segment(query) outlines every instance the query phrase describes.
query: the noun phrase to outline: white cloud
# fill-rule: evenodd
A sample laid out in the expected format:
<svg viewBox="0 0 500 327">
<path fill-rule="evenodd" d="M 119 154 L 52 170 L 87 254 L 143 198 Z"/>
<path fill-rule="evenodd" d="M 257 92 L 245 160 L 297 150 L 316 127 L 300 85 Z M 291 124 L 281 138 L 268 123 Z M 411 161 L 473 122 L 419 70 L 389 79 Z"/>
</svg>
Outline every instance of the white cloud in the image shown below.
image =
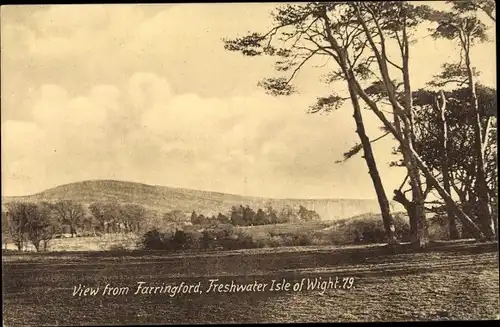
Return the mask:
<svg viewBox="0 0 500 327">
<path fill-rule="evenodd" d="M 272 59 L 250 58 L 224 50 L 221 39 L 254 30 L 256 21 L 264 22 L 274 4 L 209 4 L 196 5 L 158 6 L 155 14 L 152 6 L 106 5 L 64 6 L 39 7 L 26 21 L 2 20 L 2 137 L 2 150 L 5 154 L 3 176 L 9 193 L 29 193 L 74 180 L 101 178 L 116 178 L 151 183 L 267 196 L 374 197 L 373 191 L 364 160 L 359 156 L 342 165 L 334 164 L 358 140 L 349 104 L 329 115 L 309 115 L 304 112 L 317 96 L 324 95 L 333 87 L 318 83 L 319 70 L 305 70 L 297 76 L 301 94 L 285 98 L 267 96 L 255 86 L 258 80 L 274 74 Z M 443 62 L 455 60 L 457 53 L 450 57 L 443 56 L 443 50 L 427 37 L 412 48 L 412 73 L 415 88 L 421 86 L 437 71 Z M 496 84 L 495 44 L 490 43 L 474 48 L 473 57 L 482 72 L 481 82 Z M 400 182 L 402 172 L 388 167 L 391 142 L 385 140 L 375 145 L 376 156 L 388 191 Z M 379 122 L 366 111 L 365 117 L 368 133 L 372 138 L 380 135 Z"/>
<path fill-rule="evenodd" d="M 92 90 L 94 98 L 86 96 L 78 96 L 74 98 L 69 98 L 67 92 L 64 88 L 54 85 L 42 85 L 40 92 L 40 97 L 36 103 L 33 112 L 35 120 L 44 126 L 48 126 L 52 128 L 60 128 L 64 129 L 73 128 L 84 125 L 87 129 L 89 126 L 102 125 L 106 119 L 106 106 L 102 104 L 110 100 L 103 96 L 102 92 Z"/>
<path fill-rule="evenodd" d="M 205 98 L 192 94 L 172 94 L 165 78 L 152 74 L 134 74 L 129 80 L 128 87 L 121 90 L 109 85 L 98 85 L 84 95 L 71 95 L 59 85 L 42 85 L 34 106 L 34 123 L 10 122 L 1 130 L 9 135 L 6 140 L 8 150 L 14 159 L 11 166 L 28 171 L 39 171 L 39 167 L 48 167 L 48 171 L 32 176 L 40 180 L 70 182 L 78 177 L 111 176 L 152 183 L 209 189 L 215 185 L 231 192 L 265 193 L 260 184 L 248 180 L 261 180 L 263 175 L 272 181 L 271 172 L 280 174 L 280 170 L 315 178 L 319 170 L 340 157 L 345 143 L 334 139 L 346 138 L 354 142 L 355 136 L 347 124 L 334 125 L 338 117 L 351 117 L 347 110 L 323 117 L 305 114 L 305 110 L 314 97 L 295 96 L 287 98 L 275 98 L 259 92 L 245 97 Z M 125 130 L 110 124 L 109 120 L 125 114 L 141 123 Z M 132 104 L 138 111 L 130 112 L 122 104 L 123 98 L 136 100 Z M 331 150 L 324 148 L 325 140 L 331 140 Z M 7 178 L 16 172 L 11 169 L 5 172 Z M 28 133 L 22 142 L 19 133 Z M 46 144 L 41 152 L 39 142 Z"/>
</svg>

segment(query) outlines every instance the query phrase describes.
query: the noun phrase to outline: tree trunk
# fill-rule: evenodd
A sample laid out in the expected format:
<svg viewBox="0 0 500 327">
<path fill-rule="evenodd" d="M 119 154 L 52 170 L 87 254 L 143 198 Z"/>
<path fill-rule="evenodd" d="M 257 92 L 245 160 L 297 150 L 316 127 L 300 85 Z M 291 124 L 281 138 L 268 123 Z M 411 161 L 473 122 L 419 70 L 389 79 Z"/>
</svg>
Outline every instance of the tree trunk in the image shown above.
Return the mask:
<svg viewBox="0 0 500 327">
<path fill-rule="evenodd" d="M 414 157 L 413 148 L 414 150 L 415 139 L 413 115 L 413 98 L 410 80 L 409 53 L 409 39 L 407 34 L 406 21 L 405 15 L 403 25 L 402 46 L 400 49 L 402 57 L 402 67 L 404 91 L 404 112 L 402 116 L 403 126 L 402 130 L 403 134 L 403 143 L 402 145 L 403 155 L 408 171 L 412 193 L 413 213 L 416 224 L 416 228 L 413 243 L 418 248 L 426 248 L 429 242 L 428 233 L 428 227 L 425 208 L 425 195 L 422 189 L 422 186 L 419 168 Z M 395 89 L 391 93 L 392 102 L 396 105 Z M 387 85 L 392 85 L 390 79 L 385 79 Z M 384 70 L 388 73 L 387 65 L 384 60 Z M 387 55 L 384 50 L 384 59 L 387 60 Z M 393 109 L 396 113 L 397 106 Z"/>
<path fill-rule="evenodd" d="M 447 205 L 449 205 L 453 212 L 463 225 L 470 228 L 472 234 L 478 239 L 482 239 L 484 236 L 482 232 L 478 227 L 458 206 L 451 197 L 442 187 L 437 180 L 432 174 L 426 164 L 414 149 L 411 149 L 417 164 L 426 178 L 434 187 L 439 194 L 443 199 Z M 401 135 L 387 119 L 383 113 L 378 107 L 376 103 L 366 94 L 357 80 L 356 83 L 356 91 L 377 116 L 383 123 L 385 127 L 389 129 L 395 138 L 402 144 L 403 140 Z"/>
<path fill-rule="evenodd" d="M 489 192 L 486 180 L 485 165 L 484 161 L 481 120 L 479 109 L 475 83 L 471 65 L 469 47 L 466 45 L 465 54 L 465 61 L 467 69 L 468 83 L 470 94 L 470 99 L 471 109 L 475 116 L 474 127 L 474 143 L 473 145 L 477 162 L 476 173 L 477 171 L 476 179 L 478 202 L 478 218 L 481 229 L 487 239 L 493 239 L 494 237 L 493 223 L 491 213 L 489 199 Z"/>
<path fill-rule="evenodd" d="M 394 195 L 393 200 L 399 203 L 404 207 L 407 212 L 409 218 L 410 226 L 410 235 L 412 236 L 417 234 L 417 221 L 415 213 L 415 209 L 413 203 L 407 199 L 401 190 L 397 189 L 398 190 L 394 190 Z"/>
<path fill-rule="evenodd" d="M 394 245 L 398 243 L 395 234 L 395 228 L 392 216 L 390 210 L 389 202 L 384 189 L 376 163 L 369 138 L 367 137 L 362 116 L 358 98 L 352 86 L 352 83 L 349 83 L 349 91 L 354 110 L 353 116 L 355 120 L 357 129 L 356 130 L 362 144 L 364 153 L 364 158 L 368 167 L 370 176 L 372 180 L 376 193 L 381 212 L 383 222 L 387 241 L 389 245 Z"/>
<path fill-rule="evenodd" d="M 421 168 L 421 170 L 424 174 L 429 182 L 432 183 L 436 190 L 445 202 L 445 203 L 452 211 L 455 216 L 460 219 L 462 223 L 465 227 L 469 229 L 476 239 L 480 240 L 484 239 L 484 235 L 478 227 L 458 206 L 451 197 L 449 193 L 447 193 L 437 180 L 432 174 L 425 164 L 425 163 L 416 153 L 415 155 L 418 164 Z"/>
<path fill-rule="evenodd" d="M 412 142 L 413 137 L 411 132 L 408 119 L 403 119 L 403 126 L 401 126 L 400 118 L 397 113 L 394 114 L 395 122 L 395 126 L 398 132 L 401 136 L 400 141 L 401 151 L 403 155 L 403 159 L 409 177 L 412 196 L 411 205 L 405 206 L 410 220 L 411 234 L 411 242 L 418 248 L 422 248 L 426 247 L 429 241 L 427 236 L 428 232 L 425 210 L 424 196 L 422 190 L 419 168 L 414 157 Z"/>
<path fill-rule="evenodd" d="M 446 100 L 444 92 L 441 90 L 439 95 L 440 99 L 436 99 L 436 106 L 440 113 L 441 132 L 440 135 L 442 150 L 441 162 L 443 179 L 443 189 L 449 194 L 451 194 L 451 189 L 449 167 L 449 159 L 448 152 L 449 154 L 448 139 L 448 129 L 446 117 Z M 455 216 L 452 209 L 449 205 L 445 205 L 447 215 L 448 219 L 448 224 L 449 238 L 453 240 L 454 239 L 458 239 L 459 235 L 456 223 Z"/>
<path fill-rule="evenodd" d="M 36 252 L 39 252 L 40 248 L 40 241 L 35 241 L 33 242 L 32 240 L 32 243 L 36 250 Z"/>
<path fill-rule="evenodd" d="M 348 83 L 355 83 L 354 88 L 356 92 L 391 132 L 401 145 L 403 149 L 403 153 L 410 154 L 412 167 L 408 167 L 413 190 L 418 186 L 419 177 L 417 168 L 421 169 L 428 181 L 432 183 L 441 196 L 452 208 L 457 217 L 463 221 L 464 225 L 469 226 L 477 238 L 482 238 L 483 234 L 469 217 L 463 213 L 448 193 L 444 190 L 415 150 L 410 142 L 409 147 L 405 139 L 412 140 L 406 135 L 399 133 L 387 119 L 374 101 L 368 96 L 355 77 Z M 401 114 L 403 119 L 405 114 L 397 101 L 392 82 L 388 75 L 387 62 L 382 57 L 362 16 L 360 9 L 357 7 L 356 15 L 363 29 L 376 58 L 392 105 L 395 113 Z M 418 208 L 415 212 L 424 220 L 419 221 L 419 227 L 425 227 L 425 210 L 422 197 L 419 197 L 418 190 L 414 191 L 414 201 Z M 343 52 L 338 43 L 333 36 L 330 29 L 326 27 L 326 37 L 332 47 L 339 56 Z M 331 23 L 324 8 L 323 12 L 319 13 L 325 22 L 326 26 L 330 26 Z M 385 55 L 385 45 L 383 40 L 381 40 L 383 54 Z M 379 36 L 383 37 L 381 32 Z M 418 243 L 424 243 L 424 240 Z"/>
</svg>

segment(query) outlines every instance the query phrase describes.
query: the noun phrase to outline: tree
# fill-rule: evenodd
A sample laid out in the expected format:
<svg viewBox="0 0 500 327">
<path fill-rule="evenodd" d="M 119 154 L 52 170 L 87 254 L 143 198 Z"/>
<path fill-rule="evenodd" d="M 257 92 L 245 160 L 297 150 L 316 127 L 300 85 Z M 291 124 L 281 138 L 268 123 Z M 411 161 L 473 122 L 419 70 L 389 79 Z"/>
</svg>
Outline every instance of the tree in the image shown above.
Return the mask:
<svg viewBox="0 0 500 327">
<path fill-rule="evenodd" d="M 83 230 L 87 232 L 91 232 L 95 237 L 96 233 L 96 226 L 98 223 L 92 214 L 87 214 L 82 220 L 82 222 Z"/>
<path fill-rule="evenodd" d="M 26 232 L 27 234 L 27 238 L 34 246 L 37 252 L 41 250 L 41 246 L 43 241 L 43 249 L 46 250 L 50 241 L 55 233 L 55 226 L 51 208 L 48 203 L 40 203 L 34 207 L 27 222 Z"/>
<path fill-rule="evenodd" d="M 217 220 L 219 223 L 224 224 L 230 224 L 231 221 L 230 220 L 227 216 L 221 213 L 218 213 Z"/>
<path fill-rule="evenodd" d="M 496 4 L 494 0 L 463 0 L 459 1 L 446 1 L 452 4 L 454 10 L 460 13 L 472 12 L 476 12 L 480 11 L 486 14 L 488 18 L 495 22 L 496 22 L 496 16 L 495 14 Z"/>
<path fill-rule="evenodd" d="M 71 235 L 73 238 L 76 234 L 76 227 L 82 224 L 85 215 L 85 211 L 82 205 L 74 201 L 70 200 L 61 200 L 52 205 L 52 207 L 58 217 L 61 224 L 65 224 L 69 225 Z"/>
<path fill-rule="evenodd" d="M 304 221 L 315 221 L 320 220 L 320 216 L 313 210 L 309 210 L 305 207 L 301 205 L 300 204 L 298 214 L 301 220 Z"/>
<path fill-rule="evenodd" d="M 190 220 L 193 225 L 195 225 L 199 224 L 198 216 L 194 210 L 192 211 L 194 212 L 192 212 Z"/>
<path fill-rule="evenodd" d="M 448 137 L 448 126 L 446 114 L 446 98 L 444 93 L 442 90 L 436 100 L 435 106 L 440 113 L 439 118 L 439 138 L 441 145 L 442 152 L 441 161 L 441 170 L 444 190 L 451 195 L 450 157 L 449 159 L 450 151 L 450 143 Z M 458 239 L 459 237 L 456 221 L 452 208 L 448 205 L 446 205 L 446 211 L 448 216 L 449 232 L 450 239 Z"/>
<path fill-rule="evenodd" d="M 38 203 L 12 202 L 6 204 L 7 210 L 5 218 L 7 218 L 7 224 L 3 226 L 8 227 L 9 233 L 14 242 L 20 251 L 25 247 L 26 242 L 30 241 L 34 246 L 37 251 L 42 250 L 41 246 L 43 243 L 43 249 L 47 249 L 49 243 L 55 233 L 56 223 L 53 218 L 50 205 L 45 202 Z"/>
<path fill-rule="evenodd" d="M 277 224 L 279 221 L 278 215 L 277 211 L 273 208 L 271 204 L 267 204 L 266 207 L 265 212 L 268 218 L 268 223 L 271 224 Z"/>
<path fill-rule="evenodd" d="M 295 89 L 289 84 L 298 70 L 311 58 L 317 56 L 326 56 L 332 58 L 342 71 L 331 73 L 333 79 L 340 79 L 347 83 L 351 100 L 355 106 L 354 98 L 359 96 L 365 104 L 378 118 L 385 128 L 401 146 L 404 164 L 408 173 L 412 196 L 408 213 L 415 226 L 412 241 L 417 248 L 426 247 L 429 241 L 425 211 L 424 194 L 420 177 L 422 173 L 430 186 L 436 190 L 457 216 L 472 232 L 480 240 L 484 235 L 474 222 L 461 210 L 450 195 L 440 184 L 419 155 L 414 146 L 412 90 L 409 65 L 410 53 L 410 43 L 416 41 L 411 38 L 414 31 L 424 19 L 429 19 L 434 12 L 427 6 L 415 6 L 406 2 L 389 1 L 385 2 L 354 2 L 314 3 L 284 6 L 277 9 L 274 16 L 276 26 L 266 34 L 253 33 L 241 38 L 226 41 L 226 49 L 233 51 L 239 51 L 250 56 L 265 54 L 275 55 L 285 58 L 285 65 L 278 61 L 278 69 L 286 71 L 292 66 L 296 67 L 289 78 L 270 78 L 261 83 L 272 94 L 291 94 Z M 388 119 L 380 101 L 376 101 L 361 84 L 365 79 L 379 80 L 384 88 L 384 99 L 393 115 L 393 122 Z M 403 90 L 399 93 L 389 67 L 394 67 L 402 80 L 401 85 Z M 401 63 L 397 63 L 389 57 L 387 47 L 390 42 L 396 45 L 396 55 Z M 341 97 L 331 96 L 319 100 L 333 108 Z M 270 45 L 277 38 L 285 43 L 279 48 Z M 393 225 L 385 230 L 387 235 L 394 229 Z M 366 48 L 369 53 L 362 53 Z"/>
<path fill-rule="evenodd" d="M 243 210 L 243 218 L 244 226 L 251 226 L 256 224 L 255 221 L 255 211 L 247 205 Z"/>
<path fill-rule="evenodd" d="M 165 213 L 163 217 L 165 221 L 176 226 L 180 225 L 186 222 L 188 218 L 187 217 L 182 211 L 178 210 L 172 210 L 172 211 Z"/>
<path fill-rule="evenodd" d="M 31 219 L 32 216 L 36 215 L 37 207 L 34 203 L 14 202 L 6 203 L 9 231 L 10 235 L 14 243 L 17 247 L 19 251 L 22 251 L 25 245 L 27 238 L 28 223 Z"/>
<path fill-rule="evenodd" d="M 493 238 L 495 233 L 493 227 L 488 189 L 486 179 L 483 143 L 483 132 L 476 88 L 475 77 L 476 73 L 472 64 L 471 51 L 472 45 L 477 42 L 483 42 L 489 40 L 486 34 L 487 26 L 478 19 L 476 10 L 492 6 L 491 11 L 482 9 L 485 12 L 492 12 L 494 7 L 494 3 L 481 1 L 477 2 L 473 1 L 469 1 L 465 6 L 455 6 L 456 11 L 452 12 L 441 12 L 433 17 L 439 24 L 433 36 L 437 38 L 443 38 L 457 41 L 460 47 L 462 56 L 459 64 L 452 64 L 446 65 L 441 77 L 454 77 L 453 81 L 457 82 L 461 85 L 467 85 L 469 92 L 469 110 L 473 113 L 475 118 L 474 125 L 474 142 L 473 147 L 477 162 L 476 170 L 477 200 L 481 229 L 487 238 Z"/>
<path fill-rule="evenodd" d="M 198 224 L 203 226 L 208 225 L 210 221 L 208 220 L 211 220 L 207 217 L 206 217 L 202 214 L 200 214 L 197 219 Z"/>
<path fill-rule="evenodd" d="M 146 209 L 142 205 L 136 204 L 126 204 L 120 207 L 121 211 L 121 218 L 124 222 L 127 230 L 133 232 L 140 232 L 141 226 L 145 219 L 146 215 Z"/>
<path fill-rule="evenodd" d="M 240 205 L 239 207 L 235 206 L 232 206 L 231 209 L 230 217 L 231 221 L 231 224 L 237 226 L 245 226 L 244 214 L 244 210 L 243 206 Z"/>
<path fill-rule="evenodd" d="M 106 221 L 105 214 L 105 208 L 103 203 L 96 202 L 89 205 L 89 209 L 96 222 L 98 223 L 100 231 L 104 233 L 106 232 L 105 227 L 106 227 L 105 222 Z"/>
<path fill-rule="evenodd" d="M 254 223 L 256 225 L 265 225 L 270 223 L 270 221 L 268 216 L 260 207 L 255 214 Z"/>
<path fill-rule="evenodd" d="M 479 221 L 479 217 L 476 211 L 477 198 L 475 185 L 477 160 L 474 150 L 475 136 L 474 130 L 475 116 L 473 112 L 464 109 L 469 105 L 469 92 L 467 86 L 438 94 L 442 98 L 446 99 L 446 115 L 442 118 L 442 113 L 435 102 L 436 95 L 434 91 L 426 90 L 419 90 L 414 93 L 414 104 L 418 109 L 415 121 L 417 146 L 418 151 L 429 168 L 439 172 L 443 172 L 441 178 L 445 187 L 448 183 L 452 191 L 458 196 L 461 207 L 474 221 Z M 490 131 L 489 136 L 490 142 L 484 143 L 485 157 L 485 162 L 488 168 L 486 173 L 488 188 L 492 196 L 490 200 L 496 199 L 497 186 L 495 182 L 497 177 L 496 160 L 496 138 Z M 477 84 L 478 101 L 483 129 L 493 121 L 490 115 L 496 108 L 496 90 L 486 87 Z M 449 142 L 443 143 L 443 137 L 446 135 Z M 450 211 L 447 206 L 447 214 L 450 215 Z M 450 226 L 450 235 L 452 231 L 453 226 Z M 492 132 L 496 128 L 490 127 Z M 489 202 L 494 205 L 494 201 Z"/>
<path fill-rule="evenodd" d="M 186 233 L 182 230 L 176 230 L 176 231 L 171 241 L 171 243 L 174 249 L 178 250 L 179 249 L 183 249 L 187 248 L 188 242 L 188 237 Z"/>
<path fill-rule="evenodd" d="M 103 233 L 117 232 L 117 227 L 121 221 L 121 217 L 123 210 L 120 204 L 116 202 L 106 202 L 102 203 L 97 201 L 96 203 L 92 203 L 89 207 L 89 209 L 95 219 L 99 223 L 99 227 Z M 144 212 L 145 217 L 146 212 Z"/>
<path fill-rule="evenodd" d="M 2 221 L 1 221 L 2 241 L 2 247 L 3 249 L 7 249 L 7 244 L 9 243 L 10 239 L 9 227 L 8 220 L 8 215 L 6 211 L 2 211 L 2 215 L 1 217 Z"/>
<path fill-rule="evenodd" d="M 265 34 L 252 33 L 245 37 L 232 40 L 226 40 L 226 49 L 233 51 L 239 51 L 248 56 L 267 54 L 278 56 L 285 59 L 277 62 L 277 70 L 284 71 L 293 70 L 290 78 L 271 78 L 259 83 L 273 94 L 278 95 L 287 95 L 293 93 L 294 89 L 290 86 L 290 82 L 296 74 L 311 58 L 319 56 L 327 56 L 333 58 L 341 70 L 330 74 L 332 80 L 341 79 L 348 82 L 349 97 L 342 97 L 336 94 L 332 94 L 326 97 L 319 98 L 317 104 L 311 107 L 313 113 L 322 110 L 329 111 L 339 107 L 344 100 L 350 99 L 353 106 L 357 132 L 360 138 L 365 160 L 377 195 L 389 243 L 395 243 L 393 218 L 390 212 L 389 202 L 380 178 L 370 142 L 365 130 L 360 105 L 353 82 L 355 74 L 368 77 L 366 67 L 367 61 L 358 61 L 366 48 L 366 42 L 360 39 L 362 32 L 359 28 L 351 28 L 350 14 L 345 12 L 349 7 L 341 3 L 333 4 L 309 3 L 305 5 L 289 5 L 277 8 L 274 15 L 275 27 L 269 32 Z M 338 20 L 333 23 L 326 12 L 336 12 Z M 280 47 L 271 45 L 276 36 L 281 43 Z M 344 39 L 343 42 L 337 42 L 334 35 Z"/>
<path fill-rule="evenodd" d="M 285 205 L 281 210 L 278 216 L 278 220 L 277 223 L 286 223 L 290 222 L 294 223 L 298 221 L 300 219 L 299 218 L 296 214 L 293 209 L 290 205 Z"/>
</svg>

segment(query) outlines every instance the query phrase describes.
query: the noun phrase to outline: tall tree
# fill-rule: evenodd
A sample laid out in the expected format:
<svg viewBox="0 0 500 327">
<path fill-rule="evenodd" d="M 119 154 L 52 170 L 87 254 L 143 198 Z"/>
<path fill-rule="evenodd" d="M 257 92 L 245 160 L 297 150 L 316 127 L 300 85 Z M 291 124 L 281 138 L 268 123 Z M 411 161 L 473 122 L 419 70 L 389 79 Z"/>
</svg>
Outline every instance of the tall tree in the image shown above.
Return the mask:
<svg viewBox="0 0 500 327">
<path fill-rule="evenodd" d="M 334 92 L 325 97 L 320 97 L 315 105 L 311 106 L 311 112 L 328 111 L 337 108 L 346 100 L 350 100 L 353 106 L 353 115 L 356 125 L 356 131 L 360 139 L 369 174 L 375 189 L 383 219 L 388 243 L 392 244 L 396 243 L 394 224 L 385 190 L 382 183 L 369 138 L 365 128 L 360 103 L 352 82 L 355 74 L 368 77 L 366 73 L 367 61 L 360 60 L 366 48 L 366 42 L 359 38 L 362 31 L 358 28 L 350 26 L 352 18 L 347 14 L 342 13 L 342 8 L 336 10 L 338 4 L 326 4 L 310 3 L 306 5 L 289 5 L 277 8 L 274 14 L 275 28 L 263 35 L 254 33 L 242 38 L 231 40 L 226 40 L 226 49 L 233 51 L 240 51 L 244 54 L 251 56 L 263 54 L 268 54 L 280 57 L 285 60 L 278 60 L 276 70 L 281 71 L 293 70 L 290 78 L 271 78 L 259 83 L 275 95 L 288 95 L 294 91 L 290 83 L 298 71 L 313 57 L 324 56 L 332 57 L 339 68 L 330 74 L 330 81 L 341 80 L 348 81 L 348 97 L 343 97 Z M 333 24 L 326 14 L 326 10 L 337 11 L 339 19 Z M 324 44 L 325 39 L 332 41 L 334 34 L 343 39 L 343 42 Z M 282 34 L 276 39 L 275 37 L 277 33 Z"/>
<path fill-rule="evenodd" d="M 450 150 L 448 135 L 448 129 L 446 105 L 446 98 L 444 92 L 441 90 L 435 98 L 435 107 L 439 113 L 439 130 L 440 132 L 439 137 L 441 145 L 441 170 L 444 190 L 451 195 L 450 168 L 450 161 L 449 156 L 451 151 Z M 446 210 L 448 218 L 449 239 L 458 239 L 459 237 L 455 216 L 452 209 L 449 205 L 446 205 Z"/>
<path fill-rule="evenodd" d="M 41 203 L 35 206 L 36 210 L 32 211 L 28 221 L 26 230 L 27 234 L 27 239 L 31 241 L 37 251 L 40 251 L 42 243 L 43 241 L 43 249 L 47 250 L 48 244 L 55 232 L 55 226 L 52 217 L 51 206 L 47 203 Z"/>
<path fill-rule="evenodd" d="M 69 225 L 71 235 L 73 238 L 76 234 L 76 227 L 82 224 L 85 215 L 85 211 L 82 204 L 76 202 L 71 200 L 61 200 L 52 205 L 52 207 L 59 219 L 61 224 L 65 224 Z"/>
<path fill-rule="evenodd" d="M 473 113 L 475 118 L 474 125 L 474 143 L 473 147 L 477 162 L 476 172 L 477 202 L 481 229 L 487 238 L 493 238 L 495 233 L 493 227 L 489 197 L 489 193 L 486 178 L 483 143 L 484 135 L 482 128 L 481 119 L 476 88 L 475 76 L 476 74 L 472 62 L 471 53 L 471 49 L 474 44 L 478 42 L 483 42 L 488 40 L 486 32 L 487 26 L 478 19 L 476 11 L 472 10 L 463 11 L 463 9 L 455 12 L 443 12 L 435 15 L 433 19 L 438 21 L 439 25 L 434 34 L 435 38 L 439 37 L 457 41 L 461 50 L 461 59 L 460 63 L 445 66 L 445 70 L 442 75 L 447 76 L 452 76 L 457 78 L 466 77 L 461 83 L 467 85 L 469 92 L 469 110 Z"/>
<path fill-rule="evenodd" d="M 451 3 L 453 7 L 457 12 L 464 13 L 473 11 L 478 12 L 478 11 L 484 13 L 491 20 L 496 23 L 496 4 L 494 0 L 462 0 L 460 1 L 448 1 L 446 2 Z"/>
<path fill-rule="evenodd" d="M 99 228 L 102 233 L 106 233 L 105 226 L 106 228 L 105 221 L 106 221 L 105 214 L 105 209 L 104 204 L 99 202 L 96 202 L 89 205 L 89 209 L 92 215 L 98 224 L 99 224 Z"/>
<path fill-rule="evenodd" d="M 244 214 L 244 210 L 243 206 L 239 205 L 241 206 L 233 206 L 231 207 L 230 218 L 232 224 L 236 226 L 243 226 L 245 225 Z"/>
<path fill-rule="evenodd" d="M 464 109 L 469 105 L 469 91 L 467 87 L 462 87 L 451 91 L 441 92 L 439 98 L 446 98 L 446 117 L 442 118 L 442 112 L 437 108 L 435 92 L 430 90 L 419 90 L 414 93 L 414 103 L 417 113 L 415 121 L 416 127 L 417 150 L 430 169 L 441 172 L 441 179 L 444 185 L 448 183 L 454 193 L 458 196 L 461 207 L 474 221 L 478 222 L 476 189 L 474 185 L 476 178 L 476 170 L 477 162 L 474 150 L 475 136 L 474 130 L 475 116 L 473 112 Z M 490 140 L 485 146 L 485 161 L 488 167 L 487 174 L 488 189 L 492 196 L 490 201 L 492 205 L 496 197 L 497 187 L 495 183 L 497 177 L 496 160 L 496 138 L 492 132 L 497 130 L 490 126 L 491 131 L 489 136 Z M 496 110 L 496 90 L 479 85 L 477 87 L 478 99 L 483 129 L 494 120 L 491 116 Z M 443 135 L 448 135 L 446 144 L 443 144 Z M 444 173 L 448 169 L 448 174 Z"/>
<path fill-rule="evenodd" d="M 353 13 L 358 20 L 360 28 L 364 31 L 364 35 L 374 56 L 380 79 L 385 87 L 386 97 L 393 111 L 394 119 L 394 125 L 390 125 L 398 135 L 412 193 L 411 208 L 408 213 L 415 227 L 413 231 L 413 242 L 419 247 L 425 247 L 428 241 L 424 194 L 420 177 L 420 169 L 414 152 L 414 132 L 411 75 L 409 64 L 412 30 L 421 23 L 423 14 L 428 11 L 428 7 L 419 7 L 403 2 L 366 3 L 356 2 L 353 6 Z M 395 67 L 400 74 L 403 88 L 402 93 L 398 91 L 390 72 L 389 67 Z M 391 40 L 397 40 L 396 63 L 389 58 L 388 46 Z M 371 107 L 375 113 L 381 113 L 379 108 Z"/>
<path fill-rule="evenodd" d="M 146 210 L 143 205 L 135 204 L 125 204 L 120 207 L 121 211 L 121 218 L 125 224 L 127 230 L 133 232 L 138 232 L 142 223 L 144 222 L 146 215 Z"/>
<path fill-rule="evenodd" d="M 420 175 L 420 170 L 429 182 L 450 206 L 457 217 L 467 225 L 477 238 L 482 238 L 483 234 L 476 225 L 457 205 L 449 193 L 445 191 L 413 147 L 413 112 L 409 65 L 411 33 L 432 10 L 425 6 L 414 6 L 405 2 L 339 2 L 335 3 L 311 3 L 296 5 L 290 5 L 278 8 L 274 14 L 276 26 L 266 34 L 253 33 L 241 38 L 226 41 L 226 49 L 233 51 L 239 51 L 250 56 L 265 54 L 277 55 L 288 59 L 287 65 L 278 64 L 278 68 L 287 71 L 290 65 L 295 66 L 291 78 L 272 78 L 260 83 L 274 94 L 289 94 L 294 92 L 290 82 L 297 71 L 313 56 L 329 56 L 342 69 L 346 61 L 356 68 L 343 74 L 335 72 L 334 76 L 339 77 L 347 83 L 349 89 L 363 100 L 366 105 L 379 119 L 385 128 L 391 133 L 401 146 L 412 189 L 412 209 L 408 213 L 416 224 L 413 242 L 419 247 L 425 247 L 428 242 L 425 214 L 424 197 Z M 386 97 L 393 112 L 394 122 L 389 120 L 380 106 L 365 90 L 361 83 L 366 77 L 380 78 L 385 88 Z M 401 74 L 403 81 L 403 92 L 397 92 L 389 67 L 395 67 Z M 387 47 L 389 41 L 397 42 L 397 55 L 402 63 L 396 64 L 389 58 Z M 285 46 L 277 48 L 270 45 L 277 34 Z M 369 49 L 369 53 L 361 56 L 360 49 Z M 330 96 L 331 101 L 340 97 Z"/>
<path fill-rule="evenodd" d="M 19 251 L 22 251 L 27 241 L 27 236 L 28 224 L 32 216 L 36 215 L 37 210 L 37 206 L 33 203 L 15 202 L 11 202 L 6 204 L 9 232 L 13 240 Z"/>
</svg>

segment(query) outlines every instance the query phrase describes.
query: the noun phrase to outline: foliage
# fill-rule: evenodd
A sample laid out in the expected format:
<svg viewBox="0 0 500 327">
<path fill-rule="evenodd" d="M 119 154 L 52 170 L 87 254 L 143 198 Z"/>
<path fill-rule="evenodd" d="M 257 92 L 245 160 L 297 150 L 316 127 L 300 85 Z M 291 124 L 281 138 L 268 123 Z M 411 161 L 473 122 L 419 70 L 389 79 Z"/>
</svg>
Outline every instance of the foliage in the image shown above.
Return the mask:
<svg viewBox="0 0 500 327">
<path fill-rule="evenodd" d="M 32 243 L 37 251 L 42 250 L 41 245 L 46 250 L 49 242 L 52 238 L 56 231 L 57 226 L 57 222 L 53 217 L 51 210 L 51 206 L 47 203 L 38 203 L 12 202 L 6 204 L 7 211 L 6 214 L 8 231 L 11 238 L 19 249 L 17 250 L 23 250 L 28 241 Z"/>
<path fill-rule="evenodd" d="M 53 204 L 52 207 L 58 218 L 60 224 L 66 224 L 70 226 L 70 232 L 73 237 L 76 233 L 76 227 L 81 225 L 85 216 L 85 212 L 82 204 L 75 202 L 71 200 L 62 200 Z"/>
</svg>

